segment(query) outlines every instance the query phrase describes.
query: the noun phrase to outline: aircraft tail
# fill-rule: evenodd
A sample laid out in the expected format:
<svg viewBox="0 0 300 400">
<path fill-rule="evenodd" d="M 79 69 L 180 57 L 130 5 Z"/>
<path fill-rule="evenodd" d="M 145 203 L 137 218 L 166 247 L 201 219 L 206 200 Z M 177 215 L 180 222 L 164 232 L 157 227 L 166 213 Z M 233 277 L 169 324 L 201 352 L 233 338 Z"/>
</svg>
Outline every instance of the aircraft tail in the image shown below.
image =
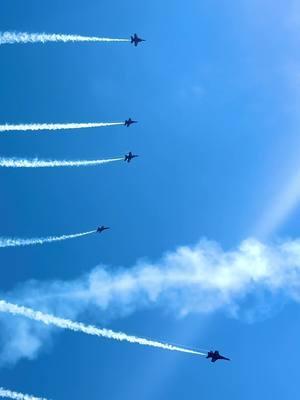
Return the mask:
<svg viewBox="0 0 300 400">
<path fill-rule="evenodd" d="M 134 38 L 135 37 L 131 36 L 131 43 L 134 43 Z"/>
</svg>

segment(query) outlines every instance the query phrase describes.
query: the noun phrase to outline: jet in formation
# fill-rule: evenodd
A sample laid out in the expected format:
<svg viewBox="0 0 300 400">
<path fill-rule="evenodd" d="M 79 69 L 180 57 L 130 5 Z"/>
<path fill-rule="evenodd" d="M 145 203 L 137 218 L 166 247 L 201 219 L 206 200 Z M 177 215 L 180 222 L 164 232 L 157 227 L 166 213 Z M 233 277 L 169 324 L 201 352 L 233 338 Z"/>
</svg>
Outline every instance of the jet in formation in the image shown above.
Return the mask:
<svg viewBox="0 0 300 400">
<path fill-rule="evenodd" d="M 108 227 L 106 227 L 102 225 L 101 227 L 100 225 L 97 229 L 96 233 L 101 233 L 106 230 L 111 229 Z"/>
<path fill-rule="evenodd" d="M 138 155 L 135 155 L 131 153 L 133 152 L 129 152 L 129 153 L 125 155 L 124 161 L 130 163 L 132 159 L 138 157 Z"/>
<path fill-rule="evenodd" d="M 220 355 L 219 351 L 209 351 L 206 358 L 209 359 L 210 357 L 211 361 L 212 362 L 216 362 L 218 360 L 225 360 L 230 361 L 230 359 L 225 357 L 221 355 Z"/>
<path fill-rule="evenodd" d="M 137 37 L 139 36 L 135 33 L 132 37 L 131 35 L 131 43 L 134 44 L 135 48 L 140 42 L 146 41 L 144 39 Z"/>
<path fill-rule="evenodd" d="M 137 123 L 138 121 L 133 120 L 130 118 L 126 120 L 125 119 L 124 126 L 128 127 L 133 124 Z"/>
</svg>

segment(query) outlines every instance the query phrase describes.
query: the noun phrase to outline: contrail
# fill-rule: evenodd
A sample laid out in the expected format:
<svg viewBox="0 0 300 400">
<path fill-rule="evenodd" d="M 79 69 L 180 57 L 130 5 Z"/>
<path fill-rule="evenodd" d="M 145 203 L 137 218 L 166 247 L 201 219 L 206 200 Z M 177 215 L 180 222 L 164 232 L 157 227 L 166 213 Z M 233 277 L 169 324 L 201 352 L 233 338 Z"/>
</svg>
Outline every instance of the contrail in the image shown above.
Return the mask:
<svg viewBox="0 0 300 400">
<path fill-rule="evenodd" d="M 89 235 L 96 232 L 94 229 L 93 231 L 91 231 L 80 233 L 68 235 L 57 236 L 53 236 L 42 238 L 20 239 L 22 238 L 4 238 L 0 237 L 0 248 L 13 247 L 25 246 L 36 245 L 42 245 L 42 244 L 73 239 Z"/>
<path fill-rule="evenodd" d="M 41 398 L 26 394 L 20 393 L 5 389 L 1 387 L 0 388 L 0 397 L 3 398 L 8 398 L 18 400 L 46 400 L 45 398 Z"/>
<path fill-rule="evenodd" d="M 124 122 L 119 122 L 101 123 L 96 122 L 94 123 L 53 123 L 55 124 L 49 123 L 42 123 L 34 124 L 36 123 L 28 124 L 0 124 L 0 132 L 23 131 L 43 131 L 47 130 L 52 131 L 73 129 L 92 128 L 104 127 L 117 126 L 124 125 Z"/>
<path fill-rule="evenodd" d="M 0 303 L 0 312 L 8 313 L 14 315 L 23 316 L 32 320 L 38 321 L 48 325 L 53 325 L 60 328 L 77 332 L 81 332 L 86 334 L 105 338 L 120 341 L 125 341 L 131 343 L 154 347 L 166 350 L 179 352 L 202 356 L 206 356 L 206 354 L 198 351 L 155 341 L 125 334 L 121 332 L 117 332 L 107 329 L 101 329 L 94 326 L 72 321 L 68 319 L 61 318 L 25 307 L 14 304 L 1 300 Z"/>
<path fill-rule="evenodd" d="M 36 43 L 59 42 L 114 42 L 130 42 L 130 39 L 123 39 L 100 37 L 75 35 L 55 34 L 37 33 L 15 32 L 10 32 L 0 32 L 0 45 L 6 44 L 10 44 L 23 43 L 21 44 L 30 43 Z"/>
<path fill-rule="evenodd" d="M 0 167 L 11 168 L 43 168 L 66 167 L 72 167 L 91 166 L 95 166 L 123 160 L 123 158 L 117 158 L 97 160 L 77 160 L 73 161 L 65 160 L 40 160 L 36 158 L 34 159 L 29 159 L 7 158 L 0 158 Z"/>
</svg>

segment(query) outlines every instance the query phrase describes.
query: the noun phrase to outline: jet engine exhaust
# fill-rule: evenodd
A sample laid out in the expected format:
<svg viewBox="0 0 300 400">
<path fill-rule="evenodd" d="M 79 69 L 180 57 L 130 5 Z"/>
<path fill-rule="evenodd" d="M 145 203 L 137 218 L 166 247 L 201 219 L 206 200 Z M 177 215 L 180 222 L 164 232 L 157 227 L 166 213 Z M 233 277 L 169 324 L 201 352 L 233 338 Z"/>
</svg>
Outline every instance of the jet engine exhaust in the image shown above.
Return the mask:
<svg viewBox="0 0 300 400">
<path fill-rule="evenodd" d="M 53 236 L 41 238 L 22 239 L 20 238 L 6 238 L 0 237 L 0 248 L 14 247 L 18 247 L 34 245 L 41 245 L 47 243 L 57 242 L 62 241 L 78 238 L 89 235 L 96 232 L 94 229 L 93 231 L 91 231 L 80 233 L 67 235 L 57 236 Z"/>
<path fill-rule="evenodd" d="M 41 398 L 30 395 L 17 392 L 5 389 L 1 387 L 0 388 L 0 397 L 3 398 L 8 398 L 18 400 L 46 400 L 45 398 Z"/>
<path fill-rule="evenodd" d="M 102 159 L 96 160 L 77 160 L 73 161 L 65 160 L 51 160 L 29 159 L 7 158 L 0 158 L 0 167 L 7 168 L 45 168 L 68 167 L 77 167 L 96 166 L 110 163 L 118 161 L 123 161 L 123 158 Z"/>
<path fill-rule="evenodd" d="M 70 130 L 88 128 L 92 128 L 107 127 L 124 125 L 124 122 L 110 122 L 106 123 L 100 122 L 93 123 L 48 123 L 34 124 L 36 123 L 30 124 L 0 124 L 0 132 L 9 132 L 16 131 L 20 132 L 35 131 L 51 131 L 66 130 Z"/>
<path fill-rule="evenodd" d="M 17 44 L 36 43 L 59 42 L 64 42 L 62 43 L 71 42 L 107 42 L 130 42 L 130 39 L 124 39 L 112 38 L 88 36 L 75 35 L 55 34 L 38 33 L 16 32 L 0 32 L 0 45 L 9 44 Z"/>
<path fill-rule="evenodd" d="M 206 356 L 206 353 L 204 353 L 186 348 L 139 337 L 128 335 L 122 332 L 118 332 L 108 329 L 100 328 L 90 325 L 86 325 L 80 322 L 75 322 L 68 319 L 61 318 L 25 307 L 21 306 L 1 300 L 0 303 L 0 312 L 7 313 L 12 315 L 25 317 L 35 321 L 41 322 L 46 325 L 52 325 L 59 328 L 84 333 L 88 335 L 96 336 L 123 342 L 123 341 L 136 344 L 158 348 L 171 351 L 186 353 L 199 356 Z"/>
</svg>

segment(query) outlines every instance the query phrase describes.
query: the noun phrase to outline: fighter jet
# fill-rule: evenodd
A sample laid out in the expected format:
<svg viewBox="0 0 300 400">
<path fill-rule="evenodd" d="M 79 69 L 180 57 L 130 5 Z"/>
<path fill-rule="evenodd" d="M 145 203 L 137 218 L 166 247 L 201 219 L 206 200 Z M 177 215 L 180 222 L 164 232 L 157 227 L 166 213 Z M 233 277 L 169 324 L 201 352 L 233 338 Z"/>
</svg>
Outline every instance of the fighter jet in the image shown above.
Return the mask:
<svg viewBox="0 0 300 400">
<path fill-rule="evenodd" d="M 131 36 L 131 43 L 134 44 L 135 48 L 140 42 L 146 41 L 143 39 L 139 38 L 137 34 L 135 32 L 134 36 Z"/>
<path fill-rule="evenodd" d="M 138 157 L 138 155 L 135 155 L 131 153 L 133 152 L 129 152 L 129 153 L 125 155 L 124 161 L 130 163 L 130 161 L 134 158 Z"/>
<path fill-rule="evenodd" d="M 101 227 L 100 225 L 97 229 L 96 233 L 101 233 L 106 230 L 111 229 L 108 227 L 106 227 L 102 225 Z"/>
<path fill-rule="evenodd" d="M 221 355 L 220 355 L 219 351 L 209 351 L 206 358 L 208 359 L 211 358 L 211 362 L 216 362 L 218 360 L 226 360 L 230 361 L 230 359 L 225 357 Z"/>
<path fill-rule="evenodd" d="M 128 127 L 133 124 L 139 122 L 134 120 L 133 120 L 130 118 L 126 120 L 125 119 L 124 126 Z"/>
</svg>

